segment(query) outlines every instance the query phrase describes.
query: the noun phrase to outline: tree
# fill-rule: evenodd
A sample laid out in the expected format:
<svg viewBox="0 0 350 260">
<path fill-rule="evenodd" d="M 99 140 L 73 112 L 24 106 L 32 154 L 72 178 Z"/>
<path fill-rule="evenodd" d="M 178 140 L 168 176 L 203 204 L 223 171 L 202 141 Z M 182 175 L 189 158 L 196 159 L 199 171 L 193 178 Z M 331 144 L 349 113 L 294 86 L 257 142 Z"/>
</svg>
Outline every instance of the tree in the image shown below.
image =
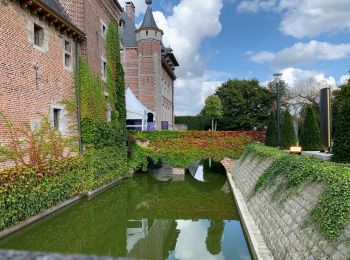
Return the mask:
<svg viewBox="0 0 350 260">
<path fill-rule="evenodd" d="M 287 83 L 285 81 L 281 80 L 280 81 L 278 85 L 274 82 L 276 81 L 272 81 L 268 83 L 267 87 L 272 94 L 275 101 L 277 97 L 277 91 L 276 87 L 280 88 L 279 89 L 279 91 L 281 106 L 282 109 L 288 109 L 289 105 L 290 97 L 290 93 L 291 93 Z M 276 111 L 276 104 L 274 101 L 273 106 L 273 110 Z"/>
<path fill-rule="evenodd" d="M 321 149 L 320 140 L 320 130 L 318 122 L 312 105 L 308 105 L 306 109 L 305 119 L 302 126 L 301 130 L 300 139 L 300 145 L 303 149 L 305 151 L 318 151 Z"/>
<path fill-rule="evenodd" d="M 281 124 L 281 144 L 280 144 L 282 149 L 290 149 L 291 146 L 296 145 L 296 138 L 293 123 L 292 117 L 288 109 L 284 111 Z"/>
<path fill-rule="evenodd" d="M 265 145 L 268 146 L 273 147 L 277 147 L 277 128 L 276 115 L 275 113 L 271 113 L 269 119 L 267 127 L 267 129 L 265 141 Z"/>
<path fill-rule="evenodd" d="M 221 245 L 223 234 L 225 223 L 221 220 L 211 220 L 211 223 L 207 233 L 206 244 L 207 250 L 213 255 L 218 255 L 221 251 Z"/>
<path fill-rule="evenodd" d="M 334 154 L 332 159 L 337 162 L 346 163 L 350 163 L 350 130 L 349 126 L 350 118 L 350 84 L 342 86 L 341 90 L 340 90 L 335 93 L 334 110 L 334 143 L 332 152 Z"/>
<path fill-rule="evenodd" d="M 234 80 L 230 80 L 222 84 L 222 86 L 217 89 L 216 94 L 221 100 L 223 107 L 223 117 L 220 121 L 223 130 L 251 130 L 255 127 L 258 129 L 263 129 L 267 125 L 269 114 L 272 108 L 273 96 L 269 90 L 260 86 L 258 80 L 240 80 L 236 79 Z"/>
<path fill-rule="evenodd" d="M 222 104 L 220 98 L 216 95 L 212 95 L 208 97 L 205 102 L 205 106 L 202 111 L 201 113 L 207 120 L 211 120 L 212 130 L 215 130 L 216 132 L 217 126 L 217 120 L 222 118 Z"/>
</svg>

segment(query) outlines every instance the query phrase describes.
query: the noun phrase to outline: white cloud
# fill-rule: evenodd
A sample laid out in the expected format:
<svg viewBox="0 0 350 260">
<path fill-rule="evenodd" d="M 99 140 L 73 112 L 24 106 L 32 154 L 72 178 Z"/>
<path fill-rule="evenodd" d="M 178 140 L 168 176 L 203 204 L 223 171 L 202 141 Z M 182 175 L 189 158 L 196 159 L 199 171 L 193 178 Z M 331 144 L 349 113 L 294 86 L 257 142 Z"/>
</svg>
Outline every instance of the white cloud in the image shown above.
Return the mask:
<svg viewBox="0 0 350 260">
<path fill-rule="evenodd" d="M 344 75 L 342 76 L 341 76 L 339 81 L 340 85 L 341 85 L 345 84 L 349 81 L 350 77 L 349 75 Z"/>
<path fill-rule="evenodd" d="M 307 70 L 298 69 L 296 68 L 291 67 L 281 70 L 282 75 L 281 79 L 285 81 L 291 89 L 299 89 L 305 87 L 305 85 L 309 82 L 316 82 L 321 86 L 327 85 L 330 86 L 336 86 L 336 82 L 335 78 L 331 76 L 327 77 L 326 76 L 323 72 Z"/>
<path fill-rule="evenodd" d="M 277 1 L 278 0 L 245 0 L 243 1 L 242 1 L 238 4 L 237 9 L 242 12 L 253 12 L 255 13 L 261 10 L 269 10 L 273 7 L 274 7 Z"/>
<path fill-rule="evenodd" d="M 153 13 L 158 26 L 164 31 L 163 42 L 165 46 L 170 46 L 173 50 L 180 64 L 176 72 L 178 78 L 175 84 L 175 109 L 176 114 L 195 114 L 200 112 L 204 99 L 215 91 L 219 81 L 215 80 L 220 76 L 215 72 L 206 71 L 204 62 L 199 52 L 200 47 L 203 40 L 209 37 L 215 37 L 221 32 L 222 26 L 219 19 L 223 5 L 223 0 L 181 0 L 179 4 L 173 7 L 171 16 L 166 16 L 161 12 L 157 11 Z M 216 75 L 216 77 L 210 79 L 209 75 Z M 200 96 L 201 99 L 193 98 Z"/>
<path fill-rule="evenodd" d="M 177 79 L 176 84 L 175 106 L 176 110 L 176 115 L 194 115 L 199 113 L 203 107 L 205 100 L 208 96 L 214 94 L 215 90 L 224 82 L 219 80 L 213 81 L 212 80 L 221 76 L 216 73 L 207 71 L 203 76 L 197 77 L 185 77 Z"/>
<path fill-rule="evenodd" d="M 247 55 L 249 55 L 251 60 L 258 63 L 270 62 L 275 58 L 275 54 L 271 52 L 267 51 L 262 51 L 257 53 L 251 52 L 247 53 Z"/>
<path fill-rule="evenodd" d="M 284 34 L 299 38 L 316 36 L 325 33 L 333 33 L 334 31 L 343 30 L 350 31 L 350 18 L 349 14 L 350 10 L 350 0 L 275 0 L 243 0 L 238 4 L 237 9 L 242 12 L 274 11 L 282 13 L 282 20 L 280 25 L 280 29 Z"/>
<path fill-rule="evenodd" d="M 264 51 L 250 54 L 250 58 L 252 61 L 261 63 L 266 62 L 271 62 L 272 65 L 276 67 L 288 67 L 305 64 L 310 64 L 318 60 L 335 60 L 345 58 L 350 56 L 350 44 L 337 44 L 339 45 L 332 44 L 325 42 L 311 41 L 307 43 L 299 42 L 290 47 L 284 49 L 274 54 L 275 53 Z"/>
</svg>

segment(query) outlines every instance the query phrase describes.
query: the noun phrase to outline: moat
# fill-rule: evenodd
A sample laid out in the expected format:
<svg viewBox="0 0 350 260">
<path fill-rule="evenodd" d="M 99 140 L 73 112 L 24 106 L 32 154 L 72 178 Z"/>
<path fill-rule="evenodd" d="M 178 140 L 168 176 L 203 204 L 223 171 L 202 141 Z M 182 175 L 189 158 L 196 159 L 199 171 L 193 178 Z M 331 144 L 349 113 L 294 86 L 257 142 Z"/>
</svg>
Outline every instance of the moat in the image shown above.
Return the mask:
<svg viewBox="0 0 350 260">
<path fill-rule="evenodd" d="M 226 178 L 225 172 L 221 164 L 213 162 L 209 168 L 209 162 L 205 161 L 198 168 L 194 177 L 189 173 L 171 178 L 165 181 L 160 181 L 151 174 L 143 173 L 136 173 L 133 177 L 106 191 L 91 198 L 82 200 L 34 224 L 27 227 L 0 241 L 0 249 L 12 249 L 29 251 L 108 256 L 126 256 L 147 259 L 250 259 L 250 254 L 245 240 L 240 221 Z"/>
</svg>

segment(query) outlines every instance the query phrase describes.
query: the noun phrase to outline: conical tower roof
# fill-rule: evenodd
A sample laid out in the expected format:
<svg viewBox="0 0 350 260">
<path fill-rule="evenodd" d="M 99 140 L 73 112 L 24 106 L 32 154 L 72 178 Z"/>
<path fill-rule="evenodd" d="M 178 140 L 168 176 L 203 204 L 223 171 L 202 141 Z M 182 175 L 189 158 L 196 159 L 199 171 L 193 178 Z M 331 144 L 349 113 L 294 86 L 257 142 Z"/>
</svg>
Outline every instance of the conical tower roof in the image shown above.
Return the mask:
<svg viewBox="0 0 350 260">
<path fill-rule="evenodd" d="M 140 29 L 144 29 L 149 28 L 159 29 L 155 21 L 152 10 L 151 3 L 152 5 L 152 0 L 146 0 L 146 4 L 148 5 L 143 21 L 141 26 Z"/>
</svg>

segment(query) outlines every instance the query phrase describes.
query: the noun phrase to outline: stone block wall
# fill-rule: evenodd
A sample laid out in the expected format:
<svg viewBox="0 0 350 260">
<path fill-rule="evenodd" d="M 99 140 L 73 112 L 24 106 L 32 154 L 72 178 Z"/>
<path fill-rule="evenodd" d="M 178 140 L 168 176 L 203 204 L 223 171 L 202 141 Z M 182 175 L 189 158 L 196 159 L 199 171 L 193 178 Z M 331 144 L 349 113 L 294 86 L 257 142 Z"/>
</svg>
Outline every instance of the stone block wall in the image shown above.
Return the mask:
<svg viewBox="0 0 350 260">
<path fill-rule="evenodd" d="M 332 243 L 324 239 L 323 237 L 312 225 L 305 228 L 301 227 L 311 210 L 317 202 L 323 190 L 323 185 L 319 183 L 315 184 L 307 185 L 299 190 L 298 194 L 289 198 L 283 205 L 271 200 L 271 195 L 274 189 L 268 189 L 261 192 L 249 199 L 251 191 L 259 178 L 272 162 L 271 160 L 255 158 L 251 154 L 246 160 L 237 162 L 232 172 L 233 179 L 245 198 L 249 211 L 260 230 L 265 241 L 272 253 L 275 259 L 340 259 L 349 259 L 350 255 L 350 222 L 341 236 L 340 241 Z"/>
</svg>

